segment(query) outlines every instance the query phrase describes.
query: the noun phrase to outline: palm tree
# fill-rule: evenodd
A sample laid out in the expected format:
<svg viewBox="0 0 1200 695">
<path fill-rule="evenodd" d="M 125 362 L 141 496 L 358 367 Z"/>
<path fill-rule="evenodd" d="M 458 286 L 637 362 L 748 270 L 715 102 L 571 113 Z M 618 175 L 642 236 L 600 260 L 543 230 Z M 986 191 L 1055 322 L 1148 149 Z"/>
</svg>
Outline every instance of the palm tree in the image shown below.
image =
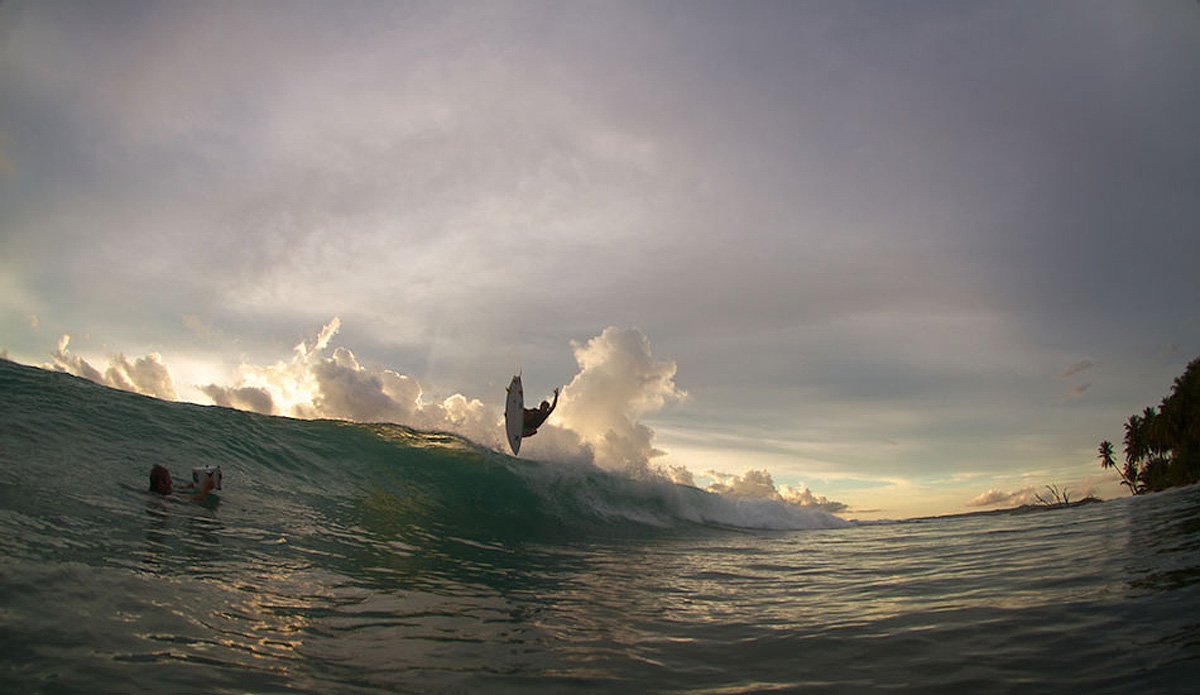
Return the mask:
<svg viewBox="0 0 1200 695">
<path fill-rule="evenodd" d="M 1146 456 L 1145 425 L 1144 419 L 1138 415 L 1131 415 L 1125 425 L 1125 432 L 1124 445 L 1126 461 L 1136 466 Z"/>
<path fill-rule="evenodd" d="M 1171 435 L 1169 431 L 1169 425 L 1168 418 L 1162 415 L 1152 407 L 1145 408 L 1141 417 L 1143 435 L 1143 442 L 1146 456 L 1152 456 L 1163 453 L 1171 448 Z"/>
<path fill-rule="evenodd" d="M 1175 379 L 1171 392 L 1157 409 L 1148 406 L 1140 415 L 1132 415 L 1125 425 L 1124 449 L 1125 463 L 1121 473 L 1122 481 L 1134 494 L 1165 489 L 1174 486 L 1200 482 L 1200 359 L 1192 361 L 1181 376 Z M 1097 449 L 1103 469 L 1116 468 L 1111 442 L 1105 441 Z"/>
<path fill-rule="evenodd" d="M 1121 483 L 1129 488 L 1131 494 L 1141 494 L 1146 491 L 1144 485 L 1139 483 L 1139 470 L 1137 465 L 1131 462 L 1127 461 L 1121 473 L 1122 478 Z"/>
</svg>

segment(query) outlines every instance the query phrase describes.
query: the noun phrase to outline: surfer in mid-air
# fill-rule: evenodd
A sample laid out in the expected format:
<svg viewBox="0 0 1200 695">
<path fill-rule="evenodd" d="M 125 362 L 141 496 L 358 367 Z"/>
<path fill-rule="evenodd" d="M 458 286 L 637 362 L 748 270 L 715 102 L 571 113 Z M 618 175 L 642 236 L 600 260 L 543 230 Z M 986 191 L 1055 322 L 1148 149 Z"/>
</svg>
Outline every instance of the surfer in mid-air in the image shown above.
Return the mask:
<svg viewBox="0 0 1200 695">
<path fill-rule="evenodd" d="M 542 401 L 538 409 L 525 409 L 523 387 L 521 381 L 521 374 L 516 374 L 506 390 L 507 394 L 505 410 L 505 430 L 508 443 L 515 457 L 519 452 L 522 439 L 534 435 L 556 407 L 560 389 L 554 388 L 554 404 Z"/>
<path fill-rule="evenodd" d="M 521 437 L 529 437 L 537 433 L 538 429 L 545 421 L 556 407 L 559 394 L 559 388 L 554 388 L 554 400 L 552 404 L 543 399 L 538 409 L 523 409 L 524 413 L 524 422 Z"/>
</svg>

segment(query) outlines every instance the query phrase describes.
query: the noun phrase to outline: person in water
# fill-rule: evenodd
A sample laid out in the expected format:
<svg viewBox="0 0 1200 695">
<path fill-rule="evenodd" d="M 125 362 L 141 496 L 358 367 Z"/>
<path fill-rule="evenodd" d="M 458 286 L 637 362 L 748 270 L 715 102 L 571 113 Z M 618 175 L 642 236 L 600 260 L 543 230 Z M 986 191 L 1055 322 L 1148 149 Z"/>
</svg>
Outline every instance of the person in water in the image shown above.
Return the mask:
<svg viewBox="0 0 1200 695">
<path fill-rule="evenodd" d="M 169 470 L 161 465 L 154 465 L 150 473 L 150 491 L 165 496 L 175 494 Z M 188 499 L 195 501 L 204 501 L 214 487 L 215 483 L 212 476 L 206 476 L 202 487 L 194 494 L 184 495 Z M 196 490 L 195 482 L 190 482 L 179 487 L 182 490 Z"/>
<path fill-rule="evenodd" d="M 522 437 L 529 437 L 537 433 L 538 429 L 545 421 L 556 407 L 559 393 L 559 388 L 554 388 L 554 402 L 552 404 L 543 399 L 538 409 L 524 409 L 524 419 Z"/>
</svg>

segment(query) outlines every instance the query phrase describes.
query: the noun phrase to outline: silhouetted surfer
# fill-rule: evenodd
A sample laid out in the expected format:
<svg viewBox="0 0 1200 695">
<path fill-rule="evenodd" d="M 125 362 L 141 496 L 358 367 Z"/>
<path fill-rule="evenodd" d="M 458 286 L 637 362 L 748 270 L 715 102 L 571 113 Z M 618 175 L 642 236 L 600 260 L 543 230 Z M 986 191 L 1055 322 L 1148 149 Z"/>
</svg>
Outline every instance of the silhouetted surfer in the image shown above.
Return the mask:
<svg viewBox="0 0 1200 695">
<path fill-rule="evenodd" d="M 524 422 L 521 437 L 529 437 L 537 433 L 538 428 L 542 425 L 556 407 L 559 393 L 559 388 L 554 388 L 554 400 L 553 404 L 543 400 L 538 409 L 524 409 Z"/>
</svg>

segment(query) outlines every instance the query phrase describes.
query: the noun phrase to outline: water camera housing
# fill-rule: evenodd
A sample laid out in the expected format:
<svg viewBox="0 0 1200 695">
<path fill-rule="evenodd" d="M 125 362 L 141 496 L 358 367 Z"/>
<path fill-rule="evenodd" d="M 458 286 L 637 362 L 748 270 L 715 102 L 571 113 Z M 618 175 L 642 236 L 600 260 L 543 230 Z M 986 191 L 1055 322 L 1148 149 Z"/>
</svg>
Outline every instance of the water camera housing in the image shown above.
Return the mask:
<svg viewBox="0 0 1200 695">
<path fill-rule="evenodd" d="M 207 479 L 212 478 L 214 483 L 213 490 L 222 490 L 222 471 L 220 465 L 206 465 L 208 466 L 194 467 L 192 470 L 194 484 L 197 489 L 202 489 Z"/>
</svg>

